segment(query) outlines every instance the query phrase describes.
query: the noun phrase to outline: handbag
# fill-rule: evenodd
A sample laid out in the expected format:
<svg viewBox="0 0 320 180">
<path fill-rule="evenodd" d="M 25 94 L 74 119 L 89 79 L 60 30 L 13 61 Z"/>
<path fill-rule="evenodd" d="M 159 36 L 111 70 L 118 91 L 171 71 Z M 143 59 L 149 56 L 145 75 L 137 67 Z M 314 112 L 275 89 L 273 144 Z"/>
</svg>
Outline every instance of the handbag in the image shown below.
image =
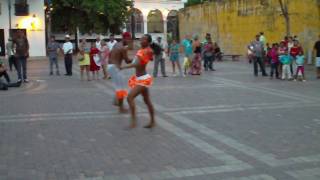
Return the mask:
<svg viewBox="0 0 320 180">
<path fill-rule="evenodd" d="M 184 57 L 184 61 L 183 64 L 184 68 L 189 68 L 191 64 L 189 59 L 186 57 Z"/>
<path fill-rule="evenodd" d="M 97 54 L 96 53 L 93 57 L 93 59 L 95 62 L 97 66 L 101 66 L 101 59 L 99 55 Z"/>
</svg>

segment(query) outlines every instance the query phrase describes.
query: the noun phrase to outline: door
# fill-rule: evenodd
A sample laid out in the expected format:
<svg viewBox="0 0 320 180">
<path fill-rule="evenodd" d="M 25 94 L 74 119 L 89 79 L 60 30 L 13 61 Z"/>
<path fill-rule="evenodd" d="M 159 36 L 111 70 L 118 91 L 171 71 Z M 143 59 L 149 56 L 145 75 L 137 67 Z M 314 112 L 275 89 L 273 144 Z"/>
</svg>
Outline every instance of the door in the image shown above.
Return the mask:
<svg viewBox="0 0 320 180">
<path fill-rule="evenodd" d="M 0 29 L 0 48 L 1 52 L 0 50 L 0 56 L 5 56 L 5 40 L 4 33 L 4 29 Z"/>
</svg>

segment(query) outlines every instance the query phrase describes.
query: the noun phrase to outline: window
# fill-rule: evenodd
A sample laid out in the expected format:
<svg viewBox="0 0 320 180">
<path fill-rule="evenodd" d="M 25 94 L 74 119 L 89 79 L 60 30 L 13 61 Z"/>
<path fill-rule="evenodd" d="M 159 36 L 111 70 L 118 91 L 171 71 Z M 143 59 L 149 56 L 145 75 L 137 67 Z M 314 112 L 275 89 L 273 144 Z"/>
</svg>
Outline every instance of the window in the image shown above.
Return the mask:
<svg viewBox="0 0 320 180">
<path fill-rule="evenodd" d="M 132 17 L 132 10 L 130 11 L 131 15 L 128 18 L 128 22 L 126 24 L 126 28 L 130 33 L 132 30 L 132 20 L 134 20 L 134 25 L 135 23 L 134 29 L 135 33 L 144 33 L 144 21 L 142 12 L 138 9 L 134 9 L 133 16 L 135 17 Z M 135 19 L 132 19 L 133 18 Z"/>
<path fill-rule="evenodd" d="M 15 0 L 15 15 L 18 16 L 28 16 L 29 14 L 29 5 L 27 4 L 27 0 Z"/>
<path fill-rule="evenodd" d="M 27 0 L 15 0 L 15 4 L 26 5 L 27 4 Z"/>
</svg>

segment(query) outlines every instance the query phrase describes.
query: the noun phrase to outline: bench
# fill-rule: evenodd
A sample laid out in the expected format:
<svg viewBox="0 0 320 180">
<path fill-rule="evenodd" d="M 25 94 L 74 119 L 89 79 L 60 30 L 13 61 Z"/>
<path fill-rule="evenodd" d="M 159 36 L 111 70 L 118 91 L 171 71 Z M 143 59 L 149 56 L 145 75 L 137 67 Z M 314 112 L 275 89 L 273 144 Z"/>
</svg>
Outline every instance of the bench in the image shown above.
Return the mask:
<svg viewBox="0 0 320 180">
<path fill-rule="evenodd" d="M 226 57 L 231 57 L 232 61 L 239 61 L 239 57 L 242 55 L 234 54 L 224 54 L 221 56 Z"/>
</svg>

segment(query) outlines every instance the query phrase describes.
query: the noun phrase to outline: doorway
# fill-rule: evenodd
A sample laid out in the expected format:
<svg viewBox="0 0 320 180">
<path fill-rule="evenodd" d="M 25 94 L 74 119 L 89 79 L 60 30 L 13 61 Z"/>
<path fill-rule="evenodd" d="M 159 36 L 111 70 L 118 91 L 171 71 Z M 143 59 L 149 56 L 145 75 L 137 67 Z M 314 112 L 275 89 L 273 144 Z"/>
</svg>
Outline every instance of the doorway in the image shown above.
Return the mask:
<svg viewBox="0 0 320 180">
<path fill-rule="evenodd" d="M 0 56 L 5 56 L 5 40 L 4 33 L 4 29 L 0 29 L 0 47 L 1 51 L 0 52 Z"/>
</svg>

